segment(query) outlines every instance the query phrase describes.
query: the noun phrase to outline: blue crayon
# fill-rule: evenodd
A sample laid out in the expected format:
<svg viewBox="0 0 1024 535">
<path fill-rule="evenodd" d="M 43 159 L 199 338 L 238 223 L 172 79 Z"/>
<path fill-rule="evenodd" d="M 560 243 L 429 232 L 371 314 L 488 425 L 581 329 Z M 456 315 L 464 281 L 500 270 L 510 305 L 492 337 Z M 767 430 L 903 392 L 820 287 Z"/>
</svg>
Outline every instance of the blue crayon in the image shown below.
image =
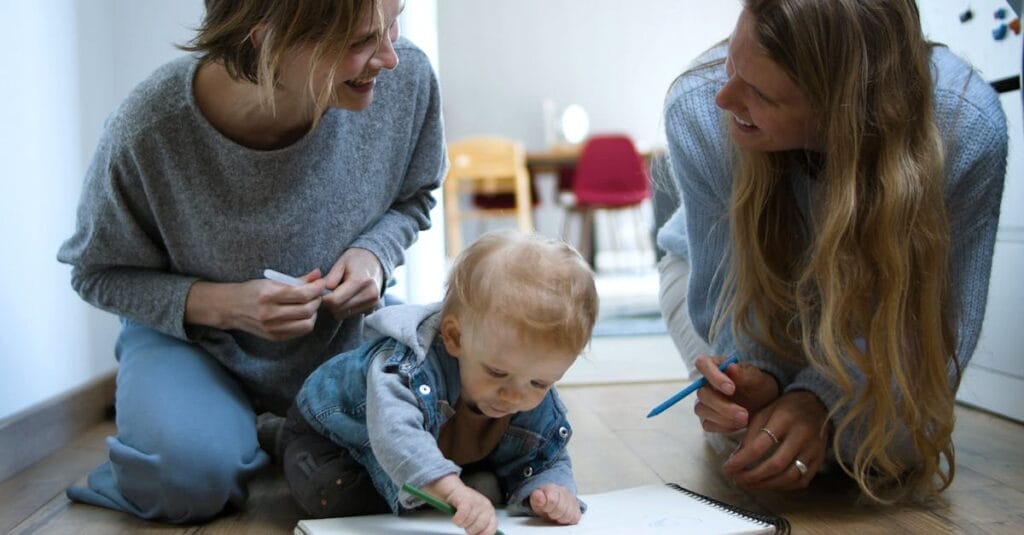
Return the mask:
<svg viewBox="0 0 1024 535">
<path fill-rule="evenodd" d="M 654 408 L 648 413 L 647 418 L 650 418 L 659 414 L 672 406 L 693 392 L 708 384 L 706 377 L 702 377 Z M 738 363 L 738 357 L 733 355 L 720 364 L 719 369 L 723 372 L 730 364 Z"/>
</svg>

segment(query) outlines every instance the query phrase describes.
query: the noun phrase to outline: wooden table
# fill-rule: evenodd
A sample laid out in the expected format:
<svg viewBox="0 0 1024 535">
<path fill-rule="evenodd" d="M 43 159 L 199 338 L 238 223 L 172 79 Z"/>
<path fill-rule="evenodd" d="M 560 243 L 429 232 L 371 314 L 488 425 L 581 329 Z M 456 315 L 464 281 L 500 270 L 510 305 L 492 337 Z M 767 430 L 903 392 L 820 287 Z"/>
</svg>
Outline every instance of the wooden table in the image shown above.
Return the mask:
<svg viewBox="0 0 1024 535">
<path fill-rule="evenodd" d="M 526 162 L 531 174 L 538 174 L 548 172 L 558 173 L 561 169 L 576 165 L 582 150 L 582 144 L 573 145 L 561 144 L 537 151 L 528 151 L 526 155 Z M 649 164 L 652 157 L 664 149 L 658 148 L 649 148 L 638 151 L 645 161 Z"/>
<path fill-rule="evenodd" d="M 532 175 L 544 173 L 557 173 L 564 168 L 574 166 L 576 163 L 582 151 L 582 145 L 556 145 L 544 150 L 538 151 L 528 151 L 526 157 L 526 163 Z"/>
</svg>

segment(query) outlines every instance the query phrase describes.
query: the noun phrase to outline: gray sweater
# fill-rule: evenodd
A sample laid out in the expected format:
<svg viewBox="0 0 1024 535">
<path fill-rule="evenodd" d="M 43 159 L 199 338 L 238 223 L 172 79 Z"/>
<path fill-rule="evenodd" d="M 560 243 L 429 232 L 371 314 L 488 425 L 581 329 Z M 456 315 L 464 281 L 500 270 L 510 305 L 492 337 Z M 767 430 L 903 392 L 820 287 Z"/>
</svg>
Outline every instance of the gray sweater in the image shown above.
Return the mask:
<svg viewBox="0 0 1024 535">
<path fill-rule="evenodd" d="M 315 129 L 290 146 L 265 152 L 240 146 L 216 131 L 197 108 L 192 86 L 198 60 L 188 55 L 161 67 L 137 87 L 109 118 L 85 179 L 77 216 L 77 229 L 59 250 L 58 259 L 73 266 L 72 286 L 88 303 L 176 337 L 193 341 L 211 353 L 243 383 L 258 409 L 283 413 L 307 374 L 325 359 L 359 344 L 363 321 L 357 317 L 339 324 L 330 314 L 319 314 L 313 333 L 285 342 L 272 342 L 244 332 L 183 325 L 186 295 L 195 281 L 237 282 L 260 278 L 264 267 L 298 275 L 319 267 L 325 274 L 348 247 L 366 248 L 378 256 L 387 281 L 420 230 L 430 228 L 429 209 L 436 203 L 430 192 L 439 186 L 446 165 L 437 79 L 425 55 L 408 41 L 400 40 L 394 45 L 400 61 L 397 69 L 379 74 L 372 104 L 361 113 L 330 108 Z"/>
</svg>

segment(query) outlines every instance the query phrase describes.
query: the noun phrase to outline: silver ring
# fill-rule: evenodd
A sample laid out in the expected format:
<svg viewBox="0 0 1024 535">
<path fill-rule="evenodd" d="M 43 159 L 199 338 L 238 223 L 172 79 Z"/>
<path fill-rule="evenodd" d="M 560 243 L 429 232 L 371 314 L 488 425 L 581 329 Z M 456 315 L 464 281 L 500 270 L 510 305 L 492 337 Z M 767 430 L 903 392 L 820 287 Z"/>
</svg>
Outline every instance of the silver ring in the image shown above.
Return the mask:
<svg viewBox="0 0 1024 535">
<path fill-rule="evenodd" d="M 794 460 L 794 466 L 801 475 L 805 475 L 808 471 L 808 468 L 805 463 L 798 459 Z"/>
<path fill-rule="evenodd" d="M 776 445 L 780 443 L 781 442 L 777 435 L 771 431 L 771 430 L 766 427 L 762 427 L 759 431 L 766 433 Z"/>
</svg>

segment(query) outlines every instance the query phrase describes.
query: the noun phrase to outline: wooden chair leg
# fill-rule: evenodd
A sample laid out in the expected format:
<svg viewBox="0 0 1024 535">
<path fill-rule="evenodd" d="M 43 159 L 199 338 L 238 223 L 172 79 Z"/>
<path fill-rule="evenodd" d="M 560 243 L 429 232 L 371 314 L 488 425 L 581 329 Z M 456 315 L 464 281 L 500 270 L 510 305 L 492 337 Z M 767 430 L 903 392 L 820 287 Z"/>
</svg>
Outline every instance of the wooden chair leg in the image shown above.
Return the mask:
<svg viewBox="0 0 1024 535">
<path fill-rule="evenodd" d="M 459 198 L 456 184 L 446 184 L 444 191 L 444 209 L 445 217 L 446 243 L 447 257 L 454 258 L 461 251 L 462 245 L 461 226 L 460 207 L 458 206 Z"/>
<path fill-rule="evenodd" d="M 619 209 L 608 210 L 609 217 L 610 237 L 610 249 L 612 252 L 612 258 L 614 258 L 614 267 L 616 271 L 621 271 L 623 264 L 623 257 L 628 255 L 628 245 L 623 238 L 624 229 L 623 226 L 623 211 Z"/>
<path fill-rule="evenodd" d="M 515 203 L 517 222 L 520 231 L 527 233 L 533 233 L 533 224 L 532 209 L 533 205 L 530 191 L 529 174 L 523 173 L 516 177 L 515 190 Z"/>
<path fill-rule="evenodd" d="M 639 204 L 634 209 L 635 229 L 635 233 L 638 245 L 638 254 L 639 260 L 638 265 L 638 269 L 645 269 L 650 267 L 654 261 L 654 252 L 650 229 L 647 224 L 647 220 L 644 216 L 644 204 Z"/>
</svg>

